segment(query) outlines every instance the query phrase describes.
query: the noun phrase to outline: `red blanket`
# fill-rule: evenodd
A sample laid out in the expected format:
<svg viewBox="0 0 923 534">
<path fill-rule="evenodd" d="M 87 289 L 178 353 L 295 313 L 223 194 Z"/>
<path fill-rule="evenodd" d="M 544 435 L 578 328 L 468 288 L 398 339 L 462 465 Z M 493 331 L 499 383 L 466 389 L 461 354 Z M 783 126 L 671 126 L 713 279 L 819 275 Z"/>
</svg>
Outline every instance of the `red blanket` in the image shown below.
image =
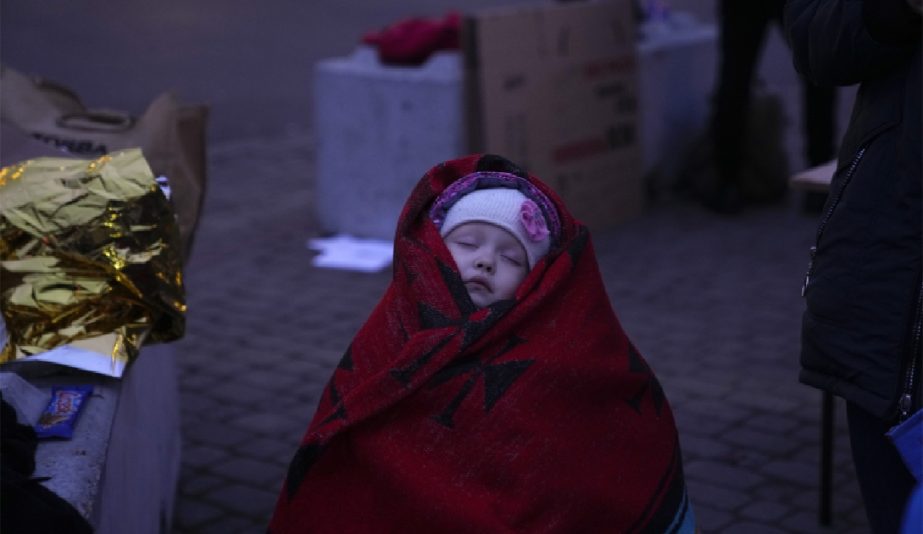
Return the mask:
<svg viewBox="0 0 923 534">
<path fill-rule="evenodd" d="M 692 532 L 693 520 L 685 489 L 677 432 L 668 403 L 655 376 L 624 333 L 608 301 L 587 229 L 572 217 L 558 197 L 535 177 L 528 177 L 558 208 L 562 226 L 562 241 L 532 269 L 513 299 L 475 310 L 450 255 L 427 212 L 433 201 L 450 183 L 476 170 L 490 170 L 492 159 L 475 155 L 447 162 L 429 171 L 414 189 L 401 214 L 395 238 L 394 276 L 389 288 L 351 344 L 327 386 L 312 421 L 292 462 L 268 531 L 274 534 L 305 532 Z"/>
</svg>

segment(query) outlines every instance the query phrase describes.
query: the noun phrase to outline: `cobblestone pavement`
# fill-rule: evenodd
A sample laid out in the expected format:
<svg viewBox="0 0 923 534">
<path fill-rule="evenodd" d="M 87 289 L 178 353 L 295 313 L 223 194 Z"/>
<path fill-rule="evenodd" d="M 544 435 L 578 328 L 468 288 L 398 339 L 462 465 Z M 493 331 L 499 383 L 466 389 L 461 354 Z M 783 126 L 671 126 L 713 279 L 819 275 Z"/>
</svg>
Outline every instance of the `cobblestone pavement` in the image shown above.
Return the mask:
<svg viewBox="0 0 923 534">
<path fill-rule="evenodd" d="M 833 526 L 821 529 L 817 523 L 820 393 L 797 383 L 801 281 L 815 224 L 791 204 L 749 211 L 736 218 L 715 217 L 692 205 L 668 202 L 617 228 L 592 235 L 610 296 L 625 329 L 660 377 L 678 420 L 690 493 L 703 532 L 753 533 L 816 532 L 859 533 L 867 529 L 849 454 L 842 404 L 837 404 Z M 189 310 L 187 335 L 179 344 L 183 453 L 174 529 L 178 533 L 264 532 L 288 463 L 307 424 L 327 377 L 386 286 L 390 274 L 363 274 L 312 268 L 305 240 L 317 232 L 312 217 L 312 140 L 307 135 L 212 146 L 207 202 L 187 276 Z"/>
</svg>

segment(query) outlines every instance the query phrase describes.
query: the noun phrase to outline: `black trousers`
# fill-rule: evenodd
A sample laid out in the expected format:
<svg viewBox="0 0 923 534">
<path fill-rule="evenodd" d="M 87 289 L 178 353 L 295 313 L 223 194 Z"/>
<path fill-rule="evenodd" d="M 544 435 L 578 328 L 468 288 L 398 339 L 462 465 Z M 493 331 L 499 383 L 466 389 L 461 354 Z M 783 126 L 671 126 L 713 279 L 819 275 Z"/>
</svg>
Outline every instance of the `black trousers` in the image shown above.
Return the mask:
<svg viewBox="0 0 923 534">
<path fill-rule="evenodd" d="M 715 163 L 719 182 L 723 184 L 737 184 L 742 163 L 753 80 L 768 27 L 773 23 L 781 25 L 784 0 L 721 0 L 720 5 L 720 46 L 719 69 L 711 127 L 716 159 Z M 834 114 L 836 91 L 835 87 L 817 87 L 802 78 L 803 118 L 802 126 L 806 139 L 805 154 L 808 164 L 813 166 L 833 159 L 836 144 L 834 139 L 835 131 Z"/>
<path fill-rule="evenodd" d="M 885 435 L 893 423 L 875 417 L 856 405 L 846 402 L 847 418 L 853 459 L 860 488 L 869 522 L 870 530 L 873 534 L 894 534 L 899 532 L 906 505 L 916 482 L 902 461 L 896 448 Z"/>
</svg>

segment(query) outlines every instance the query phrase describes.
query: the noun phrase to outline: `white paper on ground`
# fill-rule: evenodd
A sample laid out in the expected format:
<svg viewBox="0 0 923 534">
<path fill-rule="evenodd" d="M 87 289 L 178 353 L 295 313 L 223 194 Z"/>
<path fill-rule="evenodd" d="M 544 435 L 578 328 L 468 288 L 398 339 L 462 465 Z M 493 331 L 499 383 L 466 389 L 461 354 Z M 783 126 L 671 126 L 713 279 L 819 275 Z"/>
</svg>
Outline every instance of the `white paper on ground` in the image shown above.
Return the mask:
<svg viewBox="0 0 923 534">
<path fill-rule="evenodd" d="M 383 270 L 391 264 L 393 257 L 393 243 L 385 240 L 358 238 L 347 235 L 337 235 L 327 238 L 313 238 L 308 240 L 307 245 L 309 249 L 319 251 L 318 255 L 313 258 L 313 265 L 317 267 L 366 272 L 377 272 Z"/>
</svg>

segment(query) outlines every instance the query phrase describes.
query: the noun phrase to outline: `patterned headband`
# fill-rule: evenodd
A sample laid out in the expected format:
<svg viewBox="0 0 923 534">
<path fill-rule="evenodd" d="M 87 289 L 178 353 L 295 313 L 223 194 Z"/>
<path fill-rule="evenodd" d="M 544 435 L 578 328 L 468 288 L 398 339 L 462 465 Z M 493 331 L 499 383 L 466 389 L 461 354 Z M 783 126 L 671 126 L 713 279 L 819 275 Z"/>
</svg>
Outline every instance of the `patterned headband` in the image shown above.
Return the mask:
<svg viewBox="0 0 923 534">
<path fill-rule="evenodd" d="M 556 209 L 548 197 L 529 181 L 519 176 L 510 173 L 491 171 L 481 171 L 467 175 L 449 185 L 439 196 L 434 203 L 429 214 L 430 218 L 437 228 L 441 228 L 449 209 L 462 197 L 478 189 L 501 188 L 517 189 L 538 206 L 547 224 L 553 246 L 559 242 L 561 231 L 561 223 Z"/>
</svg>

